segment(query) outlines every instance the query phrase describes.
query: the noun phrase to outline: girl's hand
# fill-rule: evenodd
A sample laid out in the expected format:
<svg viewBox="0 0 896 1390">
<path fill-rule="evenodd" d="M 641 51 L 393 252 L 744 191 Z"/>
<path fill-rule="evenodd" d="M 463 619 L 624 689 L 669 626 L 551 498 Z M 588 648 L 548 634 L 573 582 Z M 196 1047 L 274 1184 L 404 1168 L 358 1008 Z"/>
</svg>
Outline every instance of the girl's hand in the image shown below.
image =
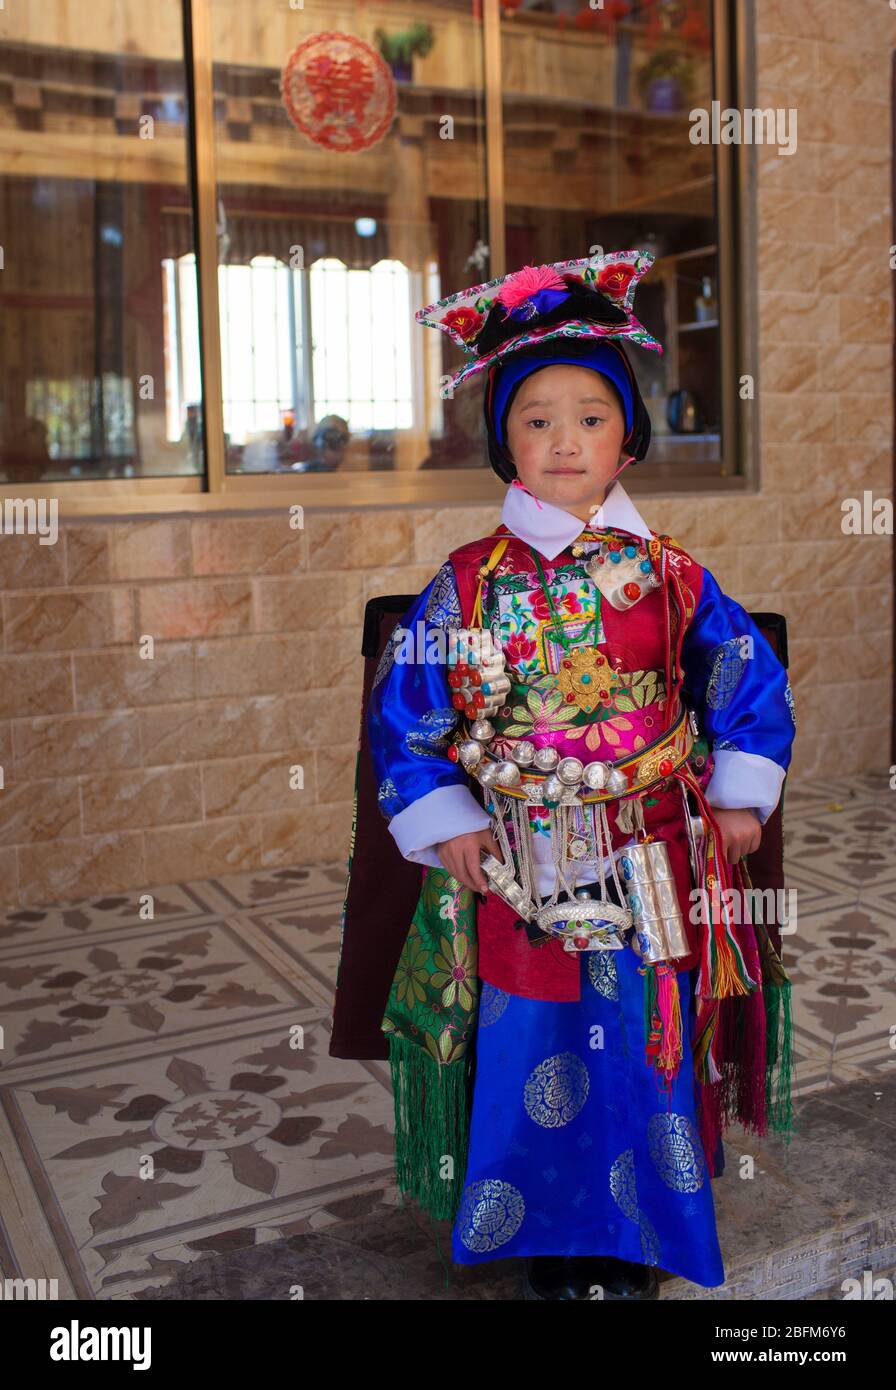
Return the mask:
<svg viewBox="0 0 896 1390">
<path fill-rule="evenodd" d="M 487 892 L 489 885 L 481 866 L 480 855 L 484 852 L 501 859 L 501 852 L 489 828 L 475 832 L 469 832 L 452 838 L 435 846 L 445 870 L 465 887 L 475 892 Z"/>
<path fill-rule="evenodd" d="M 736 864 L 743 855 L 752 853 L 759 848 L 762 831 L 762 825 L 757 814 L 750 809 L 724 809 L 712 807 L 712 811 L 722 833 L 724 854 L 729 863 Z"/>
</svg>

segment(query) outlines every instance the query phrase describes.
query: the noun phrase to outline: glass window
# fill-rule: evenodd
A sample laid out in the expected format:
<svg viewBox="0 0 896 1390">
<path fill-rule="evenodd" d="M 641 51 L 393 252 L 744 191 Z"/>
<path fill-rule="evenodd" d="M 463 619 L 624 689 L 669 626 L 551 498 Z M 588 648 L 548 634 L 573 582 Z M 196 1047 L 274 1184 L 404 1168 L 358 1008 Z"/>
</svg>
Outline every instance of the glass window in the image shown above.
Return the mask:
<svg viewBox="0 0 896 1390">
<path fill-rule="evenodd" d="M 351 472 L 483 465 L 483 445 L 478 414 L 461 397 L 444 411 L 440 391 L 443 375 L 461 365 L 463 353 L 414 321 L 415 311 L 447 291 L 489 277 L 482 23 L 468 0 L 426 6 L 397 0 L 382 8 L 351 0 L 322 23 L 318 6 L 290 8 L 278 0 L 253 0 L 252 55 L 232 0 L 211 0 L 217 180 L 219 206 L 220 320 L 227 472 Z"/>
<path fill-rule="evenodd" d="M 713 465 L 716 473 L 723 458 L 716 145 L 691 143 L 689 113 L 714 99 L 712 0 L 623 0 L 593 8 L 579 0 L 523 0 L 502 8 L 502 96 L 507 268 L 586 256 L 595 248 L 651 250 L 657 259 L 635 294 L 635 313 L 664 347 L 663 355 L 633 347 L 629 352 L 651 420 L 652 438 L 648 459 L 637 470 L 681 475 L 683 465 Z"/>
<path fill-rule="evenodd" d="M 491 478 L 483 429 L 481 376 L 445 400 L 446 382 L 468 358 L 447 335 L 417 324 L 414 310 L 525 265 L 585 257 L 598 249 L 651 249 L 656 261 L 636 294 L 635 311 L 666 351 L 630 351 L 653 424 L 653 442 L 636 480 L 689 484 L 743 471 L 756 431 L 737 399 L 736 382 L 756 369 L 742 284 L 746 233 L 741 212 L 746 151 L 692 141 L 692 109 L 741 104 L 741 62 L 723 0 L 391 0 L 381 7 L 368 0 L 251 0 L 159 0 L 151 7 L 115 0 L 73 8 L 68 0 L 2 6 L 0 2 L 0 276 L 4 329 L 0 345 L 0 485 L 149 480 L 134 493 L 162 491 L 152 479 L 173 478 L 171 493 L 222 491 L 251 496 L 253 477 L 310 474 L 333 475 L 305 485 L 308 498 L 339 497 L 338 473 L 395 475 L 353 482 L 352 498 L 426 502 L 453 494 L 452 478 L 426 480 L 427 471 L 475 470 L 466 492 L 485 498 Z"/>
<path fill-rule="evenodd" d="M 133 478 L 201 472 L 201 395 L 193 233 L 188 174 L 187 90 L 181 0 L 158 0 L 150 7 L 117 0 L 73 6 L 66 0 L 0 7 L 0 131 L 5 167 L 0 171 L 3 325 L 0 353 L 0 478 L 13 485 L 69 480 Z M 187 335 L 171 333 L 178 305 L 193 304 Z M 176 227 L 175 248 L 168 245 L 172 224 Z"/>
<path fill-rule="evenodd" d="M 368 269 L 351 269 L 338 260 L 321 260 L 312 264 L 307 278 L 310 295 L 310 316 L 314 334 L 312 372 L 316 410 L 344 414 L 350 431 L 412 429 L 419 414 L 419 403 L 413 400 L 411 366 L 412 317 L 416 306 L 411 303 L 411 272 L 400 261 L 380 261 Z"/>
</svg>

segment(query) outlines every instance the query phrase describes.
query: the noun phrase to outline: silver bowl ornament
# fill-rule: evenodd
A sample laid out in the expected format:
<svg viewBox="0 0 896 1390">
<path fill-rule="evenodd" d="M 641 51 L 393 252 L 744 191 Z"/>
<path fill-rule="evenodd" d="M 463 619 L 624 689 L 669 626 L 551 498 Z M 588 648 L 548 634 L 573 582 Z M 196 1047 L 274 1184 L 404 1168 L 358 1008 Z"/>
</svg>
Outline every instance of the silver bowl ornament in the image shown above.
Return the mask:
<svg viewBox="0 0 896 1390">
<path fill-rule="evenodd" d="M 562 759 L 557 766 L 557 775 L 561 782 L 568 786 L 576 786 L 581 782 L 583 774 L 583 764 L 578 758 L 569 756 Z"/>
<path fill-rule="evenodd" d="M 583 771 L 583 782 L 589 789 L 597 791 L 603 790 L 606 786 L 609 774 L 609 769 L 606 763 L 599 761 L 587 763 Z"/>
<path fill-rule="evenodd" d="M 535 748 L 532 742 L 528 740 L 520 740 L 514 746 L 511 751 L 511 758 L 518 765 L 522 767 L 527 767 L 532 765 L 534 761 L 536 752 Z"/>
<path fill-rule="evenodd" d="M 547 745 L 536 750 L 534 761 L 535 766 L 540 770 L 545 772 L 549 772 L 556 768 L 560 760 L 557 750 L 553 746 Z"/>
<path fill-rule="evenodd" d="M 517 764 L 509 760 L 503 760 L 497 764 L 497 781 L 499 785 L 515 787 L 519 785 L 521 778 L 520 768 Z"/>
</svg>

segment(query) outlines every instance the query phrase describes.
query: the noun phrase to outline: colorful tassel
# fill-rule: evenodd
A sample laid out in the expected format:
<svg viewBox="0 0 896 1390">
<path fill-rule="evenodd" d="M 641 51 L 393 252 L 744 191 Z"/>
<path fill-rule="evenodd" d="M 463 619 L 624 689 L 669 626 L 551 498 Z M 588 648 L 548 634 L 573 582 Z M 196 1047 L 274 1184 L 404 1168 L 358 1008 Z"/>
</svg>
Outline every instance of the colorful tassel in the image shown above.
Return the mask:
<svg viewBox="0 0 896 1390">
<path fill-rule="evenodd" d="M 658 1074 L 668 1083 L 676 1079 L 682 1059 L 682 1027 L 679 990 L 676 971 L 673 965 L 663 962 L 646 967 L 644 971 L 645 1043 L 645 1062 L 655 1067 Z"/>
</svg>

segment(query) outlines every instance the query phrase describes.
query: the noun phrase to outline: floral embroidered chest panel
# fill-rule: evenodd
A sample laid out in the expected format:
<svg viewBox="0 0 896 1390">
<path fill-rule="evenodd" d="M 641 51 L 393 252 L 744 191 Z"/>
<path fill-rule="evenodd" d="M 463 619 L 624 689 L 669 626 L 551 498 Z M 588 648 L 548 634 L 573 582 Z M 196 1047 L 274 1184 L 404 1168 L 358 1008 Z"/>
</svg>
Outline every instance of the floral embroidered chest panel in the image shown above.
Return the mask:
<svg viewBox="0 0 896 1390">
<path fill-rule="evenodd" d="M 591 532 L 575 546 L 548 562 L 516 538 L 483 588 L 483 617 L 503 649 L 512 692 L 492 722 L 506 751 L 521 737 L 539 746 L 552 745 L 560 754 L 611 761 L 644 747 L 661 733 L 666 715 L 664 604 L 661 589 L 635 583 L 622 610 L 614 604 L 619 586 L 611 583 L 620 561 L 646 580 L 652 567 L 645 543 L 633 537 Z M 605 564 L 608 582 L 603 584 L 600 564 Z"/>
</svg>

